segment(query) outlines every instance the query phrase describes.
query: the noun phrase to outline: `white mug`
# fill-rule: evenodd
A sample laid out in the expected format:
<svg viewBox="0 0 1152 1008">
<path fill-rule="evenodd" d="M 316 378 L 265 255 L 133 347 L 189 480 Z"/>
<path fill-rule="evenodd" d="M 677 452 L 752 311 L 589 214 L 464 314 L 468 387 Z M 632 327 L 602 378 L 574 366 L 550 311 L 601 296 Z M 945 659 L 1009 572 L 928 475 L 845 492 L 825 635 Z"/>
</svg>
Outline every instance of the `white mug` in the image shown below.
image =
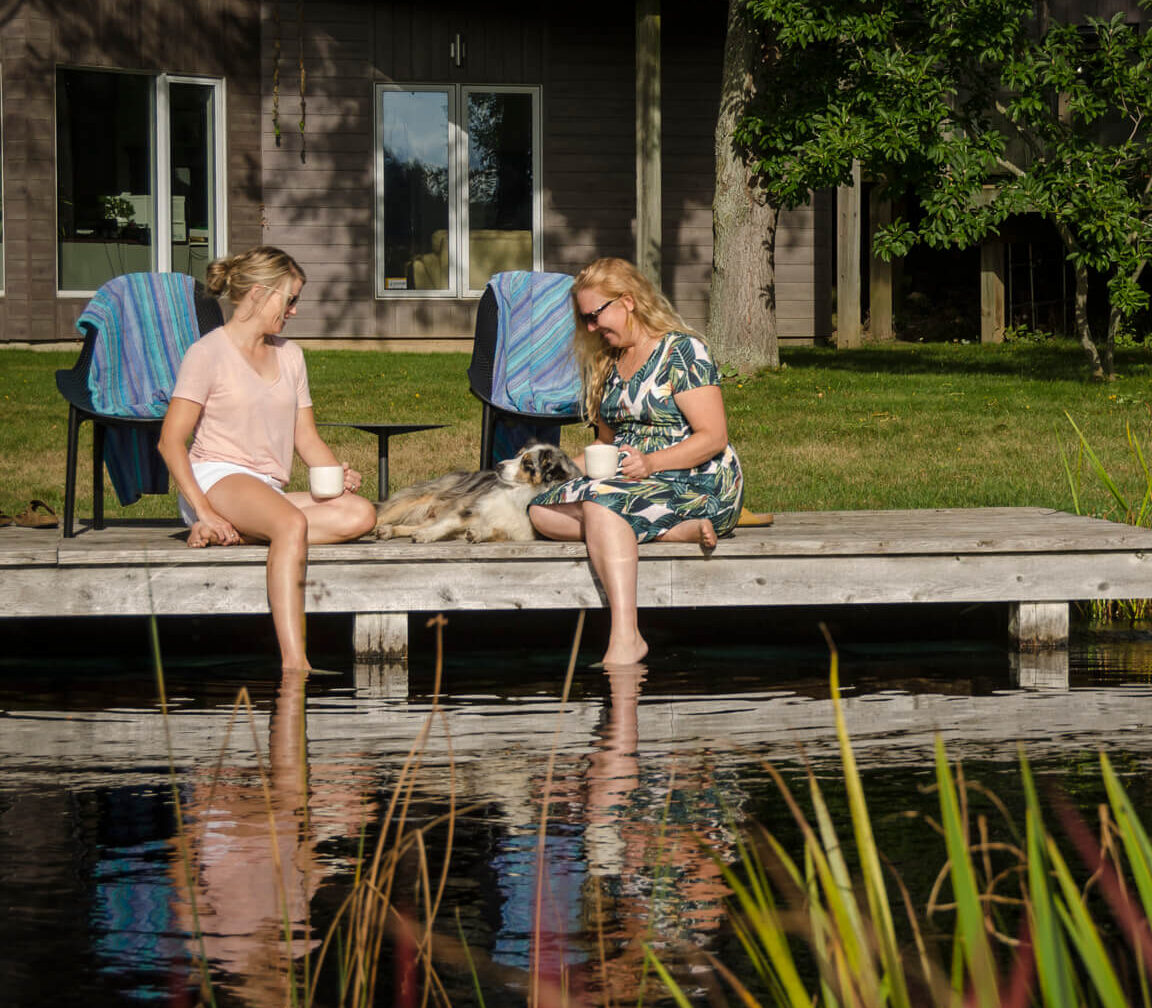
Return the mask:
<svg viewBox="0 0 1152 1008">
<path fill-rule="evenodd" d="M 309 481 L 310 491 L 313 497 L 319 499 L 333 498 L 341 495 L 344 490 L 344 469 L 342 465 L 329 465 L 325 466 L 314 466 L 309 468 Z"/>
<path fill-rule="evenodd" d="M 584 451 L 584 462 L 586 474 L 589 478 L 596 479 L 612 478 L 617 474 L 619 455 L 617 447 L 613 444 L 594 442 L 586 447 Z"/>
</svg>

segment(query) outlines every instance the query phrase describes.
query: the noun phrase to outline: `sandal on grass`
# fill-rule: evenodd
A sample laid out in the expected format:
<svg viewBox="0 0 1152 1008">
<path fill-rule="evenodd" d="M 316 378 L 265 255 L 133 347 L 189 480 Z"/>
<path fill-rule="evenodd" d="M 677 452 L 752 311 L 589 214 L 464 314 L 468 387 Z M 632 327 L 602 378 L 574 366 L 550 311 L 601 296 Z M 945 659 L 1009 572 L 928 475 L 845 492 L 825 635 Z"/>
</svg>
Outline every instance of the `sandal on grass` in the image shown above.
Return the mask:
<svg viewBox="0 0 1152 1008">
<path fill-rule="evenodd" d="M 56 528 L 59 523 L 55 511 L 42 500 L 33 499 L 26 510 L 15 517 L 14 522 L 17 526 L 36 528 Z"/>
</svg>

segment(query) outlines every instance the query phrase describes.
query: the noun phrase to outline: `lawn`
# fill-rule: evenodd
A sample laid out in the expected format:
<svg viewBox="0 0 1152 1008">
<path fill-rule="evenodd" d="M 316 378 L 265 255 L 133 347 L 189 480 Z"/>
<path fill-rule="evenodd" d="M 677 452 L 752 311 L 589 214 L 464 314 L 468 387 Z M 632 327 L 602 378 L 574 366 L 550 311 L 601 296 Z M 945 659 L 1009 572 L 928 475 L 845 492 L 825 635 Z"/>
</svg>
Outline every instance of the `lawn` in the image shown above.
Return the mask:
<svg viewBox="0 0 1152 1008">
<path fill-rule="evenodd" d="M 1144 442 L 1152 432 L 1152 354 L 1141 348 L 1118 353 L 1119 380 L 1104 385 L 1087 381 L 1082 352 L 1070 342 L 1005 344 L 887 344 L 851 350 L 800 348 L 784 350 L 780 370 L 724 378 L 731 437 L 743 461 L 750 507 L 772 511 L 1028 505 L 1074 509 L 1060 448 L 1075 454 L 1076 436 L 1063 412 L 1071 414 L 1115 477 L 1130 488 L 1145 484 L 1124 438 L 1129 423 Z M 318 421 L 381 420 L 448 424 L 445 429 L 406 435 L 392 441 L 392 488 L 457 468 L 478 464 L 481 405 L 468 391 L 465 355 L 310 350 L 307 355 Z M 0 459 L 0 510 L 12 514 L 37 497 L 60 510 L 64 488 L 66 409 L 55 388 L 53 371 L 72 364 L 75 353 L 0 349 Z M 366 473 L 375 473 L 375 438 L 361 432 L 335 428 L 325 432 L 338 454 Z M 108 489 L 109 517 L 175 515 L 174 497 L 149 497 L 121 510 Z M 1096 480 L 1086 476 L 1081 507 L 1089 512 L 1122 517 L 1111 498 Z M 589 437 L 578 424 L 564 429 L 563 445 L 577 450 Z M 90 514 L 90 485 L 82 465 L 79 516 Z M 90 427 L 84 426 L 81 451 L 89 451 Z M 298 465 L 293 486 L 302 487 L 304 472 Z"/>
</svg>

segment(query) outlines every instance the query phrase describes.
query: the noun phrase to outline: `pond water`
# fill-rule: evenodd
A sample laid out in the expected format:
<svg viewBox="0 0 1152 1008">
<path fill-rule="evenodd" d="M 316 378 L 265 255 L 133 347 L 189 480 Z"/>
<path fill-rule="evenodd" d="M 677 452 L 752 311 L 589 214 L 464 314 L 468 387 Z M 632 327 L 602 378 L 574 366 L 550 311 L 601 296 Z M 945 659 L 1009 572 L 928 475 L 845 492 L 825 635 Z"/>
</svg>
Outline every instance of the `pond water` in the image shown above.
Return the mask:
<svg viewBox="0 0 1152 1008">
<path fill-rule="evenodd" d="M 464 616 L 448 620 L 439 699 L 433 631 L 413 623 L 413 659 L 409 669 L 355 668 L 341 649 L 348 625 L 317 628 L 312 652 L 343 673 L 301 680 L 269 668 L 266 628 L 252 621 L 163 624 L 160 634 L 166 713 L 158 695 L 146 624 L 28 623 L 0 639 L 0 1005 L 229 1005 L 338 1004 L 338 951 L 380 941 L 374 1004 L 419 1004 L 407 977 L 415 942 L 395 916 L 357 933 L 348 896 L 399 834 L 409 844 L 376 879 L 404 920 L 423 920 L 428 899 L 437 899 L 436 975 L 452 1004 L 475 1004 L 474 975 L 488 1005 L 524 1004 L 531 979 L 580 992 L 579 1004 L 639 1003 L 645 942 L 687 967 L 700 949 L 738 965 L 739 953 L 724 914 L 725 889 L 716 860 L 734 861 L 740 833 L 759 823 L 790 844 L 797 833 L 766 764 L 800 786 L 804 754 L 837 812 L 843 809 L 825 645 L 813 630 L 786 635 L 766 616 L 727 624 L 709 615 L 706 635 L 697 614 L 653 628 L 654 654 L 646 669 L 614 673 L 588 668 L 603 624 L 590 620 L 567 700 L 562 697 L 575 614 L 521 621 Z M 998 646 L 940 633 L 918 620 L 877 635 L 846 625 L 839 643 L 846 714 L 882 848 L 921 902 L 946 858 L 924 815 L 934 813 L 932 747 L 938 733 L 967 775 L 1019 810 L 1018 745 L 1040 776 L 1090 811 L 1101 794 L 1096 751 L 1108 750 L 1139 808 L 1148 808 L 1152 731 L 1152 632 L 1077 633 L 1066 658 L 1023 661 Z M 302 984 L 317 976 L 315 993 L 286 994 L 290 972 Z M 692 996 L 707 1004 L 707 980 L 685 973 Z"/>
</svg>

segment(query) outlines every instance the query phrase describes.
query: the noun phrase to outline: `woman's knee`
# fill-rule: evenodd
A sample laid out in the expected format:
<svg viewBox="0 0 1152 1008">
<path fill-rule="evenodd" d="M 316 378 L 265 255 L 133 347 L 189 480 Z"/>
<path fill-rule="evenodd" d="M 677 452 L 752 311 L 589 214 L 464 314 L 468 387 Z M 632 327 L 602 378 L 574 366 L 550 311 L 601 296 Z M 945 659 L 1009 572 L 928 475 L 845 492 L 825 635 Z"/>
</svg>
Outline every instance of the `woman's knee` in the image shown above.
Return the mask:
<svg viewBox="0 0 1152 1008">
<path fill-rule="evenodd" d="M 342 537 L 349 540 L 358 538 L 368 533 L 375 526 L 377 517 L 375 506 L 365 498 L 349 493 L 338 499 L 340 504 L 339 526 Z"/>
</svg>

